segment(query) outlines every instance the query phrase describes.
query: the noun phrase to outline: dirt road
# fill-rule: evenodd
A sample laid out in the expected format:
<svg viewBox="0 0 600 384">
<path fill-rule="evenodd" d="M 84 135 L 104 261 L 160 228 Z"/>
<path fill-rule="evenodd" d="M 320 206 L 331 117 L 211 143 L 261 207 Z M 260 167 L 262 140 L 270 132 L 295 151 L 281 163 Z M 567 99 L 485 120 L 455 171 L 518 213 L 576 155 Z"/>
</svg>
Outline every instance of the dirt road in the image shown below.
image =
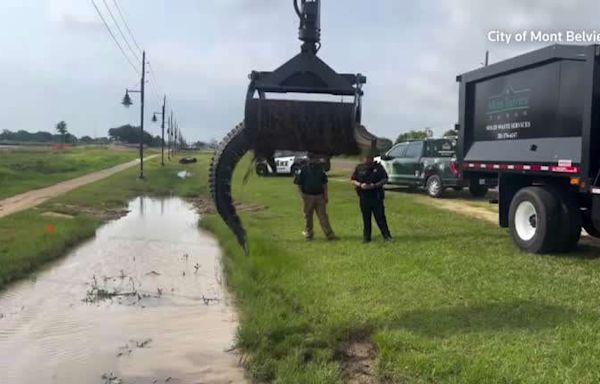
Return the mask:
<svg viewBox="0 0 600 384">
<path fill-rule="evenodd" d="M 451 211 L 464 215 L 497 224 L 498 222 L 498 213 L 485 208 L 472 205 L 461 199 L 434 199 L 425 195 L 412 194 L 420 203 Z"/>
<path fill-rule="evenodd" d="M 422 196 L 416 196 L 419 202 L 428 205 L 442 209 L 448 210 L 459 214 L 475 218 L 480 220 L 484 220 L 497 225 L 498 223 L 498 213 L 482 207 L 478 207 L 460 199 L 433 199 L 424 195 Z M 580 244 L 591 246 L 596 248 L 600 248 L 600 239 L 597 239 L 590 236 L 582 229 Z"/>
<path fill-rule="evenodd" d="M 359 162 L 359 160 L 353 159 L 338 158 L 335 158 L 331 159 L 331 167 L 334 171 L 339 172 L 347 173 L 350 175 L 355 168 Z"/>
<path fill-rule="evenodd" d="M 139 164 L 139 158 L 132 161 L 99 171 L 95 172 L 76 178 L 59 183 L 45 188 L 34 190 L 10 197 L 0 201 L 0 218 L 34 207 L 41 204 L 50 199 L 58 196 L 80 187 L 103 179 L 129 168 Z M 144 160 L 149 160 L 159 155 L 146 156 Z"/>
</svg>

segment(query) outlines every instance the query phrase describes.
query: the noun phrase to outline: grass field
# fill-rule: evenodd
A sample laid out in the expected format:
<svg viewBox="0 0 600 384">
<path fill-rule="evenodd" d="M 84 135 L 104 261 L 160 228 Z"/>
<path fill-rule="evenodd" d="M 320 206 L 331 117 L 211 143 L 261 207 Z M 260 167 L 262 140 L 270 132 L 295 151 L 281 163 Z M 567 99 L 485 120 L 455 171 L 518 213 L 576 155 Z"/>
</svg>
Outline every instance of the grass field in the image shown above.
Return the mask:
<svg viewBox="0 0 600 384">
<path fill-rule="evenodd" d="M 238 181 L 246 167 L 240 167 L 236 184 L 236 197 L 244 201 L 265 204 L 266 210 L 242 214 L 250 239 L 251 257 L 245 256 L 219 218 L 210 216 L 202 223 L 219 237 L 226 253 L 225 266 L 241 312 L 238 343 L 251 374 L 257 382 L 292 383 L 339 383 L 349 380 L 345 367 L 349 365 L 346 350 L 354 343 L 373 343 L 376 349 L 374 373 L 381 383 L 595 383 L 600 381 L 600 263 L 598 249 L 584 248 L 569 256 L 533 256 L 516 250 L 506 231 L 490 224 L 419 203 L 417 195 L 388 192 L 386 200 L 388 217 L 395 241 L 389 245 L 379 240 L 367 245 L 361 243 L 361 226 L 355 193 L 347 183 L 331 182 L 329 211 L 333 227 L 342 240 L 328 243 L 321 237 L 310 243 L 304 241 L 301 234 L 303 226 L 299 196 L 288 178 L 253 178 L 244 186 Z"/>
<path fill-rule="evenodd" d="M 137 158 L 138 154 L 137 150 L 124 148 L 112 149 L 108 147 L 90 148 L 68 148 L 60 150 L 48 148 L 44 150 L 37 149 L 27 150 L 4 151 L 0 152 L 0 199 L 8 197 L 31 190 L 41 188 L 88 173 L 117 165 Z"/>
<path fill-rule="evenodd" d="M 372 345 L 373 373 L 379 383 L 594 383 L 600 381 L 600 331 L 600 261 L 597 249 L 581 247 L 577 253 L 567 256 L 532 256 L 515 250 L 506 231 L 490 224 L 433 207 L 418 195 L 388 192 L 386 201 L 388 217 L 396 241 L 385 244 L 379 239 L 369 244 L 361 244 L 361 226 L 355 194 L 347 182 L 331 181 L 329 211 L 340 242 L 326 242 L 321 235 L 312 243 L 303 241 L 300 200 L 290 178 L 250 178 L 247 184 L 240 183 L 248 165 L 247 160 L 236 172 L 235 198 L 265 208 L 242 213 L 250 239 L 251 257 L 245 257 L 218 216 L 207 216 L 202 223 L 220 238 L 225 252 L 224 266 L 241 315 L 237 343 L 249 372 L 256 382 L 291 383 L 347 383 L 356 372 L 348 352 L 355 345 Z M 138 180 L 134 168 L 64 195 L 37 208 L 0 219 L 0 287 L 65 253 L 66 248 L 92 235 L 105 218 L 118 213 L 130 198 L 139 195 L 178 195 L 192 198 L 206 195 L 208 156 L 201 156 L 197 165 L 183 167 L 173 162 L 161 169 L 158 158 L 147 162 L 147 181 Z M 175 175 L 181 168 L 191 170 L 193 177 L 183 180 Z M 70 218 L 44 216 L 49 211 L 74 216 Z M 48 224 L 54 225 L 55 233 L 47 233 Z"/>
<path fill-rule="evenodd" d="M 176 195 L 191 198 L 199 196 L 206 192 L 206 185 L 208 156 L 202 155 L 198 164 L 182 166 L 173 161 L 168 163 L 164 168 L 160 166 L 160 158 L 155 158 L 147 162 L 145 169 L 146 179 L 140 181 L 137 177 L 139 171 L 137 166 L 103 180 L 86 186 L 49 201 L 41 206 L 0 219 L 0 289 L 10 282 L 35 270 L 47 262 L 64 254 L 68 248 L 94 235 L 95 231 L 106 219 L 120 215 L 130 199 L 139 195 L 161 196 Z M 180 180 L 176 173 L 183 169 L 190 171 L 194 177 Z M 47 212 L 69 215 L 65 217 L 47 216 Z M 50 224 L 56 229 L 52 234 L 47 231 Z"/>
</svg>

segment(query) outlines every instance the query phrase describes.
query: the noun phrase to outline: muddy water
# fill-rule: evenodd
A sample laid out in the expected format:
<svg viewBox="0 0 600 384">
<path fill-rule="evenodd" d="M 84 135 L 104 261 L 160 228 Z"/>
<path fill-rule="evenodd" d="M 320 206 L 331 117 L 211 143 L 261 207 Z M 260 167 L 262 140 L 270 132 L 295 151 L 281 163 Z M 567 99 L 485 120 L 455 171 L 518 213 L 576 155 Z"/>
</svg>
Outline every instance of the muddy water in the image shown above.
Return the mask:
<svg viewBox="0 0 600 384">
<path fill-rule="evenodd" d="M 219 249 L 214 239 L 197 229 L 197 216 L 189 205 L 180 199 L 157 200 L 138 198 L 130 203 L 130 214 L 99 229 L 96 238 L 81 246 L 31 280 L 22 282 L 0 293 L 0 382 L 4 384 L 23 383 L 240 383 L 244 380 L 236 355 L 226 351 L 232 346 L 236 326 L 236 317 L 222 283 Z"/>
</svg>

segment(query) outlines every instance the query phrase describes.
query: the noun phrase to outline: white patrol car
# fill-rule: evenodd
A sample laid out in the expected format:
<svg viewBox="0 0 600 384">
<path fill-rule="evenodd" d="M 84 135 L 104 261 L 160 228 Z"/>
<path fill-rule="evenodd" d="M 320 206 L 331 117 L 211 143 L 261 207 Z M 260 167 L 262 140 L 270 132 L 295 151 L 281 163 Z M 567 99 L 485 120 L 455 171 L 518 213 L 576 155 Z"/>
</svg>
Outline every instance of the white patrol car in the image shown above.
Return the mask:
<svg viewBox="0 0 600 384">
<path fill-rule="evenodd" d="M 259 176 L 278 175 L 294 175 L 298 173 L 303 165 L 308 161 L 307 153 L 303 152 L 280 151 L 276 151 L 272 161 L 264 160 L 264 159 L 257 161 L 256 168 L 256 172 Z"/>
</svg>

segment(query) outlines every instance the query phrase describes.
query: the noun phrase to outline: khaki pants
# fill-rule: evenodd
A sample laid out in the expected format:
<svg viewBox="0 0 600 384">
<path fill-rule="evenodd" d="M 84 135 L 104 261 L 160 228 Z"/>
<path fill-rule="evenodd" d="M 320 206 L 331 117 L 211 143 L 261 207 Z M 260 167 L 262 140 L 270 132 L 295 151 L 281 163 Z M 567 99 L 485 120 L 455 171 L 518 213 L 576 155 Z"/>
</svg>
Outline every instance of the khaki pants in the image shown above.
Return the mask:
<svg viewBox="0 0 600 384">
<path fill-rule="evenodd" d="M 326 209 L 326 203 L 324 195 L 314 195 L 302 194 L 304 204 L 305 226 L 305 235 L 308 239 L 313 237 L 313 213 L 316 212 L 318 218 L 322 229 L 327 238 L 333 238 L 335 235 L 330 225 Z"/>
</svg>

